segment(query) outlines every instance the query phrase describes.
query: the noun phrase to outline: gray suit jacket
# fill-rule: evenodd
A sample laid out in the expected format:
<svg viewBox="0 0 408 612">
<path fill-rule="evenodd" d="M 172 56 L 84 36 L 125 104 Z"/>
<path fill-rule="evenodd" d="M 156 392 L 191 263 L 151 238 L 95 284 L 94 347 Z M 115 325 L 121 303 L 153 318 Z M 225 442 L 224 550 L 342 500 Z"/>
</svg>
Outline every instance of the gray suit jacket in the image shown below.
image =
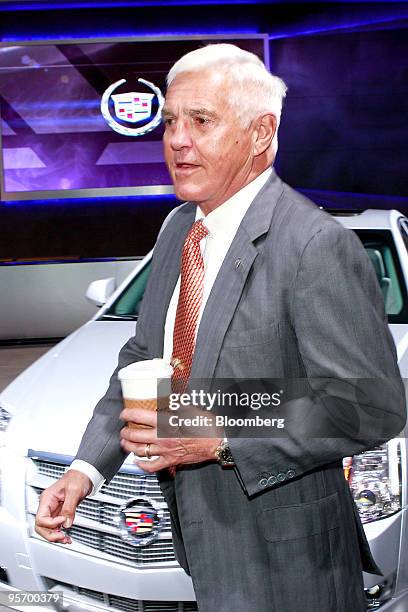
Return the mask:
<svg viewBox="0 0 408 612">
<path fill-rule="evenodd" d="M 231 438 L 230 443 L 237 468 L 229 471 L 212 462 L 180 468 L 173 480 L 165 470 L 157 474 L 171 513 L 175 547 L 180 564 L 192 575 L 200 612 L 224 611 L 345 612 L 365 610 L 361 569 L 380 574 L 371 556 L 358 515 L 342 473 L 341 458 L 358 453 L 399 433 L 405 424 L 405 397 L 397 366 L 394 345 L 387 326 L 382 297 L 372 267 L 357 236 L 285 184 L 274 173 L 247 211 L 224 261 L 207 302 L 199 327 L 191 377 L 196 378 L 300 378 L 339 381 L 346 379 L 372 379 L 360 395 L 362 408 L 357 408 L 357 420 L 364 423 L 365 435 L 358 437 L 354 430 L 331 437 L 311 436 L 306 423 L 324 423 L 328 414 L 346 416 L 355 410 L 348 385 L 337 385 L 331 389 L 311 381 L 311 392 L 286 407 L 296 422 L 287 437 L 255 439 Z M 179 274 L 183 242 L 194 220 L 195 207 L 187 203 L 179 208 L 159 236 L 135 336 L 120 352 L 118 369 L 133 361 L 162 356 L 166 311 Z M 108 480 L 115 474 L 125 457 L 119 443 L 121 393 L 115 370 L 105 397 L 97 404 L 76 456 L 93 464 Z"/>
</svg>

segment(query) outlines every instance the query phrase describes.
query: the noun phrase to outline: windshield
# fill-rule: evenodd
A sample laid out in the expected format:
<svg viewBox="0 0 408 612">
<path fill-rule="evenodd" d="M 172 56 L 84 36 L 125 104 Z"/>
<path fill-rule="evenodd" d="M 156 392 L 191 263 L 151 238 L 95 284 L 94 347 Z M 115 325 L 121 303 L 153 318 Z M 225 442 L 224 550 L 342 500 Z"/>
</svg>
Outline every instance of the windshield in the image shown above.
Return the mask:
<svg viewBox="0 0 408 612">
<path fill-rule="evenodd" d="M 376 274 L 384 300 L 389 323 L 408 323 L 407 300 L 406 289 L 403 280 L 402 272 L 399 262 L 392 235 L 389 230 L 355 230 L 365 248 Z M 100 318 L 101 320 L 137 319 L 151 266 L 150 260 L 140 271 L 111 306 Z"/>
<path fill-rule="evenodd" d="M 99 319 L 103 320 L 112 319 L 110 320 L 125 319 L 137 319 L 150 271 L 151 263 L 150 259 L 145 266 L 140 270 L 121 294 L 104 314 Z"/>
<path fill-rule="evenodd" d="M 373 265 L 380 287 L 384 301 L 389 323 L 408 323 L 407 300 L 406 289 L 398 256 L 395 246 L 392 234 L 390 230 L 355 230 L 365 248 L 370 260 Z"/>
</svg>

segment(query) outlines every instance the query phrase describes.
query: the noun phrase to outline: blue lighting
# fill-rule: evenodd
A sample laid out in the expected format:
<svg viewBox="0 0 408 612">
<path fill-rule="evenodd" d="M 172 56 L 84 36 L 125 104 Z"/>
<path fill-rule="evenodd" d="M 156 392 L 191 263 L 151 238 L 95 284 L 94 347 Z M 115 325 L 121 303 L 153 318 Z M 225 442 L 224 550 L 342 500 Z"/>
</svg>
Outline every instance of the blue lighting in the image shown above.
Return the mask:
<svg viewBox="0 0 408 612">
<path fill-rule="evenodd" d="M 408 197 L 384 194 L 363 193 L 359 192 L 352 192 L 329 190 L 323 190 L 304 188 L 298 186 L 296 189 L 301 192 L 308 195 L 311 199 L 316 198 L 333 197 L 345 197 L 350 199 L 350 201 L 355 199 L 365 201 L 367 204 L 367 200 L 380 204 L 385 200 L 392 201 L 395 206 L 399 203 L 405 205 L 408 203 Z M 366 204 L 364 208 L 368 207 Z"/>
<path fill-rule="evenodd" d="M 97 42 L 97 39 L 103 39 L 113 43 L 115 38 L 119 39 L 124 38 L 131 42 L 131 39 L 142 37 L 155 37 L 184 36 L 188 37 L 195 36 L 201 36 L 206 37 L 220 35 L 234 35 L 234 36 L 259 34 L 259 30 L 255 28 L 238 29 L 216 28 L 212 29 L 207 27 L 205 31 L 193 30 L 155 31 L 157 30 L 139 32 L 135 30 L 131 32 L 112 32 L 112 30 L 93 32 L 80 32 L 60 34 L 36 35 L 23 35 L 3 36 L 0 41 L 8 43 L 12 42 L 43 41 L 56 41 L 67 42 L 71 40 L 86 42 L 92 39 L 92 42 Z"/>
<path fill-rule="evenodd" d="M 0 11 L 53 10 L 99 8 L 138 7 L 150 7 L 155 6 L 159 7 L 176 6 L 213 5 L 261 4 L 269 4 L 268 0 L 171 0 L 120 0 L 116 1 L 110 0 L 101 0 L 93 2 L 91 0 L 59 2 L 47 2 L 34 0 L 22 3 L 9 1 L 0 5 Z"/>
<path fill-rule="evenodd" d="M 369 209 L 377 209 L 398 210 L 404 214 L 408 212 L 408 197 L 399 196 L 384 194 L 361 193 L 310 189 L 306 189 L 299 187 L 295 188 L 318 205 L 326 209 L 350 211 L 351 210 L 357 210 L 361 211 Z"/>
<path fill-rule="evenodd" d="M 258 5 L 269 4 L 285 4 L 286 0 L 179 0 L 82 0 L 65 0 L 45 2 L 44 0 L 15 0 L 3 1 L 0 5 L 0 12 L 6 12 L 38 10 L 48 10 L 87 9 L 139 7 L 165 7 L 180 6 L 182 7 L 199 6 Z M 361 4 L 387 4 L 380 0 L 360 0 Z M 358 0 L 340 0 L 339 3 L 352 5 L 358 2 Z M 298 0 L 297 4 L 308 4 L 313 0 Z M 404 4 L 407 0 L 393 0 L 397 4 Z M 325 0 L 328 5 L 330 1 Z"/>
<path fill-rule="evenodd" d="M 399 16 L 385 17 L 379 17 L 376 19 L 364 19 L 360 21 L 343 24 L 333 24 L 332 26 L 328 26 L 299 30 L 295 30 L 292 32 L 283 32 L 269 35 L 269 40 L 273 40 L 285 38 L 291 38 L 303 35 L 310 35 L 341 30 L 352 30 L 355 28 L 378 25 L 388 23 L 397 22 L 404 18 L 404 14 Z"/>
<path fill-rule="evenodd" d="M 176 205 L 179 201 L 174 194 L 159 194 L 155 195 L 116 196 L 98 197 L 66 198 L 21 200 L 14 200 L 0 201 L 0 207 L 17 207 L 50 206 L 79 207 L 105 204 L 111 206 L 115 204 L 132 204 L 133 202 L 137 205 L 142 202 L 149 206 L 149 202 L 156 202 L 165 201 L 170 205 Z"/>
<path fill-rule="evenodd" d="M 91 109 L 100 109 L 100 100 L 80 100 L 78 101 L 58 101 L 44 102 L 22 103 L 17 106 L 20 113 L 23 113 L 34 110 L 39 111 L 52 111 L 52 112 L 78 109 L 83 110 L 84 108 Z"/>
<path fill-rule="evenodd" d="M 11 261 L 4 261 L 0 262 L 0 267 L 9 267 L 14 266 L 16 267 L 24 265 L 34 266 L 37 265 L 45 265 L 59 263 L 76 263 L 80 261 L 81 263 L 92 262 L 101 262 L 116 261 L 122 258 L 117 257 L 89 258 L 78 257 L 76 258 L 65 258 L 60 259 L 43 259 L 35 261 L 27 260 L 20 259 Z"/>
</svg>

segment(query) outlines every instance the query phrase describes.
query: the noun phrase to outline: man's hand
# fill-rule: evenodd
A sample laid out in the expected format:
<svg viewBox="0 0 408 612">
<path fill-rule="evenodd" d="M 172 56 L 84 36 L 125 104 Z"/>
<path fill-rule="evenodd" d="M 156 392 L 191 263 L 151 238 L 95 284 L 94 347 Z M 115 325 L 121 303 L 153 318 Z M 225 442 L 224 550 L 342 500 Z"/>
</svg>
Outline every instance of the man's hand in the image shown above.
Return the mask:
<svg viewBox="0 0 408 612">
<path fill-rule="evenodd" d="M 131 452 L 140 457 L 144 457 L 146 453 L 146 446 L 149 445 L 149 455 L 159 457 L 151 461 L 141 460 L 136 462 L 138 466 L 147 472 L 152 473 L 165 468 L 171 468 L 183 464 L 195 464 L 215 460 L 215 452 L 222 439 L 222 433 L 214 429 L 213 434 L 220 437 L 202 438 L 195 437 L 191 438 L 183 437 L 177 438 L 157 438 L 157 412 L 136 408 L 122 410 L 120 418 L 126 421 L 150 426 L 145 429 L 136 429 L 125 426 L 120 432 L 122 448 L 127 452 Z"/>
<path fill-rule="evenodd" d="M 93 486 L 91 480 L 84 474 L 76 470 L 68 470 L 60 479 L 48 488 L 41 494 L 39 506 L 36 517 L 35 526 L 36 532 L 48 541 L 69 544 L 71 543 L 71 538 L 62 531 L 62 527 L 68 528 L 72 525 L 78 504 L 91 492 Z"/>
</svg>

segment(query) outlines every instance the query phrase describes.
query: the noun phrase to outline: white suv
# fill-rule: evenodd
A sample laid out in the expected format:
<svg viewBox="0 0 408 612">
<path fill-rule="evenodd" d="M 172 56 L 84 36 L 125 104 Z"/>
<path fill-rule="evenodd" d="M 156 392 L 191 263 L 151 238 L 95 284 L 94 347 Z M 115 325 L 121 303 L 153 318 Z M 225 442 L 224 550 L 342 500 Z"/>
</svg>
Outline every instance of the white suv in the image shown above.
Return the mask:
<svg viewBox="0 0 408 612">
<path fill-rule="evenodd" d="M 128 459 L 110 483 L 103 486 L 98 495 L 81 503 L 71 530 L 72 545 L 68 546 L 48 543 L 34 532 L 34 520 L 40 492 L 62 475 L 75 454 L 83 432 L 97 401 L 105 391 L 120 348 L 134 332 L 137 316 L 150 268 L 151 252 L 100 309 L 96 316 L 48 352 L 11 383 L 0 396 L 0 590 L 35 590 L 64 591 L 64 605 L 92 610 L 121 610 L 131 612 L 192 612 L 197 609 L 191 581 L 176 562 L 172 544 L 168 513 L 155 476 L 145 474 Z M 402 436 L 380 447 L 344 461 L 345 471 L 376 560 L 385 576 L 365 575 L 368 608 L 399 612 L 408 610 L 408 529 L 406 521 L 408 455 L 405 440 Z M 362 241 L 373 264 L 383 293 L 391 331 L 397 347 L 400 369 L 403 376 L 408 372 L 408 220 L 397 211 L 368 210 L 361 213 L 335 213 L 339 222 L 355 231 Z M 126 509 L 137 499 L 138 505 L 153 511 L 161 526 L 145 546 L 136 546 L 122 525 L 126 523 Z M 88 297 L 99 304 L 105 300 L 108 282 L 95 281 L 88 291 Z"/>
</svg>

